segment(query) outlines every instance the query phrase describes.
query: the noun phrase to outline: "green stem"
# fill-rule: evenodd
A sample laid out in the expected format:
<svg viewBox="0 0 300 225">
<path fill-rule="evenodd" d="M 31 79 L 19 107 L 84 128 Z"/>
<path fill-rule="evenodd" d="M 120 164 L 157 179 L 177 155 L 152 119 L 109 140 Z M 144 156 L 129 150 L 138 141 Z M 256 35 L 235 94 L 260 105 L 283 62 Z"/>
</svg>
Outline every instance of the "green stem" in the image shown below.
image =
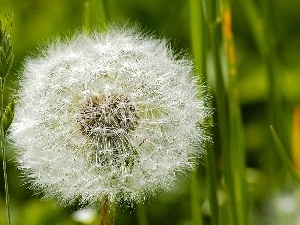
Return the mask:
<svg viewBox="0 0 300 225">
<path fill-rule="evenodd" d="M 247 199 L 245 175 L 245 150 L 243 144 L 243 133 L 241 117 L 238 98 L 238 92 L 236 82 L 236 68 L 234 47 L 232 31 L 231 30 L 231 18 L 229 1 L 222 1 L 224 8 L 220 9 L 219 7 L 221 2 L 217 1 L 206 1 L 207 11 L 207 17 L 209 29 L 209 36 L 212 53 L 215 76 L 216 100 L 219 132 L 224 161 L 224 174 L 226 189 L 228 193 L 228 214 L 229 220 L 227 224 L 238 225 L 247 224 L 248 219 L 247 214 L 246 199 Z M 227 72 L 223 73 L 221 63 L 221 57 L 220 50 L 225 48 L 227 55 Z M 222 35 L 219 23 L 217 23 L 222 20 L 224 44 L 222 42 Z M 228 84 L 224 83 L 227 79 Z"/>
<path fill-rule="evenodd" d="M 189 3 L 190 18 L 191 34 L 191 39 L 193 54 L 195 62 L 196 68 L 196 72 L 199 76 L 199 82 L 202 84 L 206 79 L 206 55 L 207 51 L 206 44 L 205 32 L 207 32 L 204 21 L 204 17 L 202 5 L 204 3 L 200 0 L 190 0 Z M 206 162 L 205 166 L 207 173 L 207 177 L 209 197 L 211 216 L 211 225 L 217 225 L 219 216 L 217 196 L 217 180 L 215 160 L 215 149 L 211 148 L 207 150 Z M 191 198 L 192 216 L 193 224 L 202 224 L 201 212 L 200 189 L 199 184 L 199 180 L 196 172 L 194 172 L 192 176 L 191 193 Z"/>
<path fill-rule="evenodd" d="M 230 178 L 233 185 L 234 195 L 232 196 L 233 202 L 235 223 L 237 225 L 244 225 L 248 224 L 248 218 L 247 197 L 247 188 L 245 176 L 246 176 L 245 155 L 245 150 L 243 144 L 243 133 L 241 117 L 240 113 L 240 109 L 236 101 L 236 97 L 234 93 L 231 93 L 229 97 L 230 97 L 229 105 L 230 117 L 229 115 L 230 130 L 229 134 L 231 154 L 230 154 L 232 166 L 231 164 L 231 176 Z"/>
<path fill-rule="evenodd" d="M 91 28 L 94 28 L 94 22 L 97 22 L 98 26 L 99 29 L 100 27 L 100 30 L 104 30 L 106 27 L 107 21 L 107 17 L 105 7 L 104 0 L 86 0 L 84 4 L 84 22 L 83 20 L 84 25 L 84 29 L 87 34 L 88 34 Z"/>
<path fill-rule="evenodd" d="M 281 83 L 282 84 L 281 76 L 276 72 L 278 68 L 276 47 L 278 35 L 276 35 L 276 19 L 277 19 L 275 10 L 279 7 L 276 6 L 276 1 L 269 0 L 261 1 L 261 8 L 256 7 L 255 1 L 251 0 L 246 1 L 240 0 L 240 3 L 248 21 L 262 58 L 263 63 L 264 63 L 269 83 L 269 94 L 268 98 L 269 106 L 269 123 L 273 125 L 287 150 L 290 145 L 289 141 L 290 132 L 289 134 L 290 127 L 287 127 L 288 124 L 284 118 L 284 110 L 286 107 L 283 103 Z M 276 181 L 281 168 L 278 156 L 271 153 L 272 159 L 269 160 L 270 164 L 269 166 L 270 174 L 274 179 L 269 180 Z M 281 184 L 281 181 L 277 182 Z"/>
<path fill-rule="evenodd" d="M 266 29 L 266 25 L 264 20 L 261 14 L 258 10 L 255 4 L 256 3 L 251 0 L 246 0 L 248 1 L 243 0 L 239 0 L 239 3 L 243 12 L 245 15 L 247 20 L 250 27 L 250 31 L 251 31 L 257 46 L 261 54 L 266 51 L 266 44 L 264 38 L 264 32 Z"/>
<path fill-rule="evenodd" d="M 200 75 L 204 73 L 204 66 L 205 62 L 204 53 L 203 49 L 205 45 L 203 43 L 204 39 L 203 30 L 203 15 L 202 2 L 199 0 L 190 0 L 189 3 L 190 20 L 191 34 L 191 39 L 193 55 L 195 60 L 196 69 L 196 73 Z M 202 78 L 205 76 L 201 76 Z"/>
<path fill-rule="evenodd" d="M 96 8 L 95 6 L 96 10 L 97 8 L 96 14 L 98 18 L 100 25 L 100 29 L 104 29 L 106 26 L 107 20 L 108 22 L 107 16 L 107 12 L 105 6 L 104 0 L 92 0 L 95 1 Z"/>
<path fill-rule="evenodd" d="M 229 204 L 228 208 L 229 214 L 229 224 L 237 224 L 233 222 L 235 219 L 235 208 L 233 203 L 234 193 L 234 186 L 231 177 L 231 170 L 232 160 L 230 156 L 229 138 L 228 133 L 229 132 L 228 123 L 227 92 L 221 65 L 220 47 L 222 42 L 221 35 L 219 11 L 217 1 L 210 1 L 206 0 L 207 21 L 208 33 L 212 55 L 212 62 L 214 70 L 215 79 L 215 88 L 216 90 L 215 95 L 217 111 L 217 122 L 219 131 L 220 139 L 221 149 L 223 153 L 224 161 L 224 175 L 229 198 Z M 216 200 L 211 195 L 211 204 L 214 204 L 215 206 L 211 205 L 211 210 L 219 211 Z M 214 160 L 215 156 L 207 154 L 208 160 L 210 161 L 207 167 L 209 166 L 213 167 L 215 163 Z M 217 224 L 221 222 L 214 218 L 217 221 L 211 221 Z M 212 181 L 208 181 L 210 182 L 209 186 L 215 185 Z M 214 168 L 210 168 L 208 172 L 209 172 Z M 217 215 L 213 215 L 211 216 L 217 217 Z M 210 190 L 212 195 L 213 190 Z M 217 194 L 215 189 L 215 195 Z"/>
<path fill-rule="evenodd" d="M 149 223 L 148 224 L 147 213 L 147 207 L 144 205 L 138 205 L 136 211 L 137 209 L 138 224 L 141 225 L 148 225 Z"/>
<path fill-rule="evenodd" d="M 285 169 L 287 170 L 295 185 L 298 187 L 300 186 L 300 178 L 292 162 L 287 154 L 285 149 L 276 132 L 272 125 L 270 127 L 273 138 L 276 145 L 278 155 L 281 160 L 283 164 Z"/>
<path fill-rule="evenodd" d="M 86 2 L 85 0 L 84 7 L 84 30 L 86 34 L 89 34 L 90 28 L 90 2 L 87 0 Z"/>
<path fill-rule="evenodd" d="M 197 171 L 193 171 L 192 173 L 191 184 L 191 205 L 192 223 L 194 225 L 201 225 L 203 224 L 202 217 L 201 209 L 200 192 L 201 190 L 199 184 L 199 180 L 198 176 Z"/>
<path fill-rule="evenodd" d="M 102 202 L 101 212 L 100 225 L 114 225 L 115 209 L 115 205 L 111 202 L 109 200 L 107 196 L 105 196 Z"/>
<path fill-rule="evenodd" d="M 219 215 L 218 200 L 217 195 L 218 197 L 218 191 L 217 193 L 218 187 L 216 170 L 215 155 L 214 148 L 210 147 L 207 152 L 206 159 L 206 163 L 205 165 L 207 173 L 208 190 L 210 206 L 211 216 L 211 225 L 218 225 L 219 223 Z"/>
<path fill-rule="evenodd" d="M 230 160 L 230 172 L 231 176 L 227 179 L 232 185 L 234 192 L 231 198 L 234 211 L 235 224 L 242 225 L 248 224 L 247 192 L 247 188 L 245 176 L 246 175 L 245 152 L 242 121 L 240 109 L 238 93 L 237 76 L 236 61 L 234 39 L 231 24 L 231 15 L 230 0 L 223 0 L 224 4 L 222 10 L 222 18 L 224 46 L 226 50 L 227 60 L 227 73 L 226 73 L 228 81 L 228 92 L 229 136 L 230 150 L 229 154 Z"/>
<path fill-rule="evenodd" d="M 5 80 L 4 78 L 1 78 L 1 98 L 1 118 L 0 116 L 1 122 L 1 132 L 0 136 L 1 136 L 0 140 L 0 144 L 2 152 L 3 162 L 4 184 L 5 182 L 5 192 L 6 204 L 8 221 L 8 225 L 11 225 L 10 211 L 9 202 L 9 198 L 8 183 L 7 172 L 6 157 L 6 153 L 4 143 L 4 135 L 3 122 L 4 106 L 4 98 L 3 94 L 4 90 Z"/>
<path fill-rule="evenodd" d="M 284 115 L 287 110 L 287 105 L 285 104 L 282 92 L 282 75 L 277 72 L 279 68 L 278 59 L 277 45 L 278 39 L 277 41 L 278 36 L 276 33 L 276 12 L 275 10 L 279 7 L 276 7 L 276 1 L 267 0 L 263 1 L 264 15 L 266 27 L 264 34 L 264 38 L 266 50 L 262 56 L 265 64 L 267 73 L 269 80 L 269 104 L 270 122 L 274 127 L 282 143 L 286 150 L 290 149 L 290 138 L 291 134 L 290 132 L 291 128 L 287 122 L 286 116 Z M 271 172 L 278 170 L 278 168 L 282 169 L 280 163 L 281 159 L 280 159 L 275 156 L 274 160 L 276 164 L 274 164 Z M 285 153 L 290 156 L 290 151 Z M 278 182 L 281 183 L 281 181 Z"/>
</svg>

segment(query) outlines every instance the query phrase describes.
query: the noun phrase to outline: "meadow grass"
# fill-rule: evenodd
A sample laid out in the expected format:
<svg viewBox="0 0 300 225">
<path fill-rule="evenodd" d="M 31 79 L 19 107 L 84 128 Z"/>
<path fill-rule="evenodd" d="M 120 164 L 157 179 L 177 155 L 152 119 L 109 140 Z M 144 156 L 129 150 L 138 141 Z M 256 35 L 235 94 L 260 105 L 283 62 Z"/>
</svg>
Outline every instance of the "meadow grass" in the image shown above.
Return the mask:
<svg viewBox="0 0 300 225">
<path fill-rule="evenodd" d="M 272 211 L 273 220 L 277 225 L 286 224 L 286 219 L 278 209 L 274 210 L 265 201 L 272 196 L 280 197 L 283 192 L 290 192 L 298 198 L 300 194 L 294 194 L 294 190 L 299 191 L 299 137 L 299 113 L 295 105 L 299 103 L 298 94 L 292 104 L 286 100 L 287 98 L 282 86 L 285 81 L 281 74 L 280 59 L 278 49 L 279 38 L 278 21 L 276 17 L 280 1 L 267 0 L 259 4 L 252 0 L 247 1 L 239 0 L 232 1 L 228 0 L 188 0 L 188 7 L 190 32 L 188 36 L 190 40 L 191 52 L 195 65 L 195 71 L 199 78 L 199 83 L 208 85 L 212 96 L 211 104 L 214 109 L 214 115 L 209 124 L 214 125 L 210 129 L 213 141 L 207 144 L 207 151 L 204 162 L 204 166 L 199 166 L 197 171 L 192 172 L 188 190 L 189 199 L 185 196 L 178 204 L 178 210 L 182 209 L 179 204 L 185 205 L 184 201 L 189 201 L 187 213 L 181 212 L 187 218 L 186 224 L 197 225 L 245 225 L 258 223 L 262 224 L 269 219 L 259 218 L 253 219 L 253 214 L 258 211 Z M 267 146 L 264 153 L 265 160 L 262 167 L 254 170 L 263 176 L 254 184 L 267 190 L 263 194 L 253 191 L 253 185 L 250 181 L 249 172 L 253 171 L 248 164 L 247 145 L 246 134 L 248 129 L 243 117 L 243 106 L 248 104 L 241 101 L 241 76 L 238 65 L 239 57 L 235 40 L 235 33 L 233 26 L 232 4 L 242 12 L 249 28 L 249 33 L 253 39 L 266 81 L 266 92 L 264 98 L 267 129 L 263 146 Z M 82 5 L 82 22 L 84 30 L 87 34 L 97 26 L 98 30 L 103 30 L 109 22 L 114 22 L 114 11 L 119 4 L 105 1 L 87 0 Z M 116 210 L 116 221 L 130 217 L 136 224 L 145 225 L 152 224 L 160 214 L 152 208 L 151 204 L 135 205 L 135 212 L 125 216 L 120 211 Z M 1 148 L 2 152 L 7 215 L 7 224 L 11 225 L 9 202 L 8 184 L 3 121 L 5 110 L 5 103 L 9 107 L 4 101 L 4 87 L 5 79 L 1 79 Z M 204 209 L 205 203 L 208 203 L 208 214 Z M 165 210 L 174 211 L 171 208 L 160 206 Z M 258 217 L 263 217 L 266 213 L 258 213 Z M 93 224 L 100 222 L 98 217 Z M 295 116 L 292 122 L 292 116 L 293 110 Z M 179 222 L 175 224 L 184 224 L 184 222 Z M 110 216 L 108 211 L 106 216 Z M 265 182 L 269 184 L 261 184 Z"/>
</svg>

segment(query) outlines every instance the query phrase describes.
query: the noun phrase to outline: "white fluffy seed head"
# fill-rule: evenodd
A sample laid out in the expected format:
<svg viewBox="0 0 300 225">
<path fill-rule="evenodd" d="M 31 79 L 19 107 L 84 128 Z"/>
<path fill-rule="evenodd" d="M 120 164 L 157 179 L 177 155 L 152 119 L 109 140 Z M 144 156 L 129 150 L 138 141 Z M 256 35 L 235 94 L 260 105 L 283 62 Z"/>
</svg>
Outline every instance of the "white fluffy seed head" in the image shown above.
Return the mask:
<svg viewBox="0 0 300 225">
<path fill-rule="evenodd" d="M 25 61 L 16 109 L 15 118 L 11 127 L 10 137 L 19 149 L 18 159 L 19 165 L 30 182 L 33 189 L 42 191 L 46 197 L 58 197 L 63 204 L 70 204 L 77 202 L 84 204 L 95 204 L 105 196 L 116 202 L 140 202 L 159 191 L 168 189 L 176 179 L 176 175 L 194 169 L 195 159 L 203 153 L 203 144 L 207 137 L 200 122 L 210 115 L 210 111 L 205 105 L 205 96 L 199 100 L 199 91 L 202 87 L 197 87 L 197 80 L 193 75 L 193 66 L 190 60 L 175 57 L 166 42 L 142 34 L 136 29 L 120 29 L 111 27 L 104 33 L 95 33 L 89 36 L 79 33 L 68 40 L 49 43 L 37 58 L 29 58 Z"/>
<path fill-rule="evenodd" d="M 134 104 L 130 102 L 129 97 L 122 94 L 113 93 L 107 96 L 104 95 L 100 97 L 94 96 L 90 96 L 85 100 L 87 101 L 83 104 L 77 119 L 80 126 L 81 130 L 85 135 L 90 136 L 97 140 L 102 138 L 111 139 L 124 134 L 128 134 L 130 130 L 133 130 L 137 127 L 139 118 L 137 110 Z"/>
</svg>

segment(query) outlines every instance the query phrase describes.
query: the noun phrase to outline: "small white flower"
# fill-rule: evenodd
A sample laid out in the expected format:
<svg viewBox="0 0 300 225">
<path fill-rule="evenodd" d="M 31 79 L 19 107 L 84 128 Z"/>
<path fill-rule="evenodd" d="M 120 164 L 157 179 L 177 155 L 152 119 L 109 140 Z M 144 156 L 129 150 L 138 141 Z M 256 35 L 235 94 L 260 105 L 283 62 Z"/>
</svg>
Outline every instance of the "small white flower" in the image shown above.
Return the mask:
<svg viewBox="0 0 300 225">
<path fill-rule="evenodd" d="M 95 33 L 90 36 L 78 34 L 69 40 L 51 43 L 41 51 L 41 57 L 29 58 L 25 62 L 14 121 L 12 125 L 10 137 L 19 149 L 18 159 L 19 165 L 35 190 L 40 190 L 48 197 L 56 197 L 64 204 L 71 204 L 77 202 L 84 204 L 97 204 L 105 195 L 113 202 L 141 201 L 160 190 L 167 190 L 176 178 L 176 173 L 183 173 L 194 168 L 195 159 L 203 153 L 203 143 L 207 137 L 200 122 L 209 117 L 210 111 L 205 105 L 205 98 L 199 99 L 199 90 L 204 87 L 197 86 L 197 80 L 193 75 L 193 65 L 188 59 L 179 59 L 174 55 L 166 42 L 142 35 L 135 29 L 119 29 L 111 27 L 104 33 Z"/>
</svg>

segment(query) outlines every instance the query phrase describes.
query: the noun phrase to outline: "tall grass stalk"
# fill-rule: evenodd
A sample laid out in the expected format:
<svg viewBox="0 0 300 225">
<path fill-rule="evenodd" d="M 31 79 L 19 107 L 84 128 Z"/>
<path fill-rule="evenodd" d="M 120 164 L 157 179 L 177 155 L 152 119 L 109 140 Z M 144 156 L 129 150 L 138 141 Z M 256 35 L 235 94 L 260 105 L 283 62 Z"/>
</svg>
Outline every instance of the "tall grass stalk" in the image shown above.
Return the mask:
<svg viewBox="0 0 300 225">
<path fill-rule="evenodd" d="M 266 51 L 266 45 L 264 35 L 265 27 L 266 25 L 261 13 L 258 9 L 253 1 L 251 0 L 243 1 L 245 0 L 239 0 L 240 7 L 246 17 L 248 21 L 249 26 L 250 30 L 251 31 L 255 42 L 261 55 Z"/>
<path fill-rule="evenodd" d="M 203 223 L 203 219 L 201 209 L 201 205 L 203 201 L 201 199 L 202 194 L 202 190 L 200 187 L 199 175 L 198 175 L 197 171 L 193 171 L 192 173 L 190 190 L 191 202 L 191 208 L 192 224 L 195 225 L 202 225 Z"/>
<path fill-rule="evenodd" d="M 287 153 L 287 152 L 284 147 L 275 130 L 273 126 L 271 125 L 270 127 L 273 138 L 276 146 L 277 152 L 278 155 L 285 168 L 293 181 L 296 187 L 299 187 L 300 185 L 300 178 L 295 167 L 294 166 Z"/>
<path fill-rule="evenodd" d="M 99 25 L 100 29 L 105 29 L 106 26 L 108 21 L 107 12 L 106 8 L 105 7 L 105 0 L 92 0 L 92 2 L 95 7 L 95 12 Z"/>
<path fill-rule="evenodd" d="M 190 22 L 191 38 L 192 51 L 196 67 L 196 73 L 203 76 L 199 76 L 202 82 L 205 78 L 205 54 L 205 34 L 203 33 L 204 29 L 204 18 L 202 6 L 202 2 L 199 0 L 190 0 L 189 3 Z"/>
<path fill-rule="evenodd" d="M 219 217 L 218 198 L 218 186 L 216 170 L 215 155 L 215 149 L 211 147 L 208 150 L 206 157 L 206 162 L 207 182 L 208 191 L 209 197 L 211 218 L 211 225 L 218 225 L 219 223 Z"/>
<path fill-rule="evenodd" d="M 2 120 L 4 113 L 4 98 L 3 93 L 4 91 L 5 79 L 0 78 L 1 82 L 1 104 L 1 131 L 0 138 L 1 136 L 0 143 L 2 153 L 3 161 L 3 172 L 4 176 L 5 192 L 6 207 L 7 211 L 8 225 L 11 225 L 10 206 L 9 201 L 8 180 L 7 172 L 6 155 L 6 151 L 4 143 L 5 142 L 4 137 L 4 133 L 3 118 Z"/>
<path fill-rule="evenodd" d="M 87 35 L 90 31 L 90 2 L 87 0 L 88 1 L 85 1 L 84 6 L 83 21 L 84 27 L 84 31 Z"/>
<path fill-rule="evenodd" d="M 282 86 L 281 88 L 282 80 L 280 74 L 278 74 L 278 68 L 279 70 L 277 55 L 277 44 L 279 40 L 277 40 L 276 29 L 277 21 L 276 23 L 275 9 L 277 8 L 274 1 L 269 0 L 263 1 L 260 4 L 261 8 L 258 7 L 253 0 L 245 1 L 241 1 L 239 2 L 249 24 L 255 41 L 263 62 L 268 80 L 268 85 L 269 89 L 268 96 L 268 102 L 269 106 L 268 110 L 269 118 L 269 124 L 272 124 L 277 131 L 278 129 L 278 135 L 286 149 L 289 149 L 290 145 L 290 129 L 287 124 L 284 112 L 285 107 L 282 95 Z M 270 180 L 279 182 L 278 177 L 278 173 L 282 167 L 280 164 L 281 159 L 279 159 L 277 154 L 272 150 L 269 168 L 270 176 L 274 177 Z"/>
<path fill-rule="evenodd" d="M 138 223 L 140 225 L 149 225 L 148 220 L 147 212 L 147 208 L 146 205 L 139 205 L 136 207 Z"/>
<path fill-rule="evenodd" d="M 107 13 L 106 15 L 104 0 L 86 0 L 84 4 L 83 22 L 84 26 L 84 31 L 88 34 L 91 29 L 94 28 L 95 28 L 95 23 L 97 29 L 103 30 L 106 28 L 107 22 Z"/>
<path fill-rule="evenodd" d="M 292 156 L 293 162 L 298 173 L 300 176 L 300 139 L 299 141 L 300 133 L 300 108 L 298 105 L 293 111 L 293 121 L 292 144 L 293 142 L 292 151 Z"/>
<path fill-rule="evenodd" d="M 262 57 L 269 83 L 269 89 L 268 98 L 269 106 L 270 122 L 276 131 L 278 136 L 281 141 L 283 145 L 285 150 L 290 149 L 290 132 L 291 128 L 286 124 L 289 124 L 286 119 L 288 118 L 285 114 L 287 107 L 284 103 L 282 92 L 282 77 L 279 73 L 277 46 L 278 42 L 276 32 L 276 25 L 277 25 L 275 13 L 276 6 L 276 2 L 269 0 L 263 2 L 264 21 L 265 23 L 265 29 L 263 35 L 264 40 L 265 44 L 265 52 L 263 52 Z M 281 187 L 281 180 L 277 178 L 284 173 L 283 168 L 287 165 L 282 164 L 282 160 L 278 154 L 276 154 L 276 151 L 272 151 L 272 163 L 270 166 L 270 174 L 280 174 L 273 177 L 278 186 Z M 290 156 L 291 152 L 287 151 L 286 154 Z M 277 147 L 272 145 L 273 149 Z"/>
<path fill-rule="evenodd" d="M 228 224 L 237 225 L 244 225 L 248 223 L 247 194 L 247 190 L 245 178 L 246 173 L 245 162 L 245 150 L 244 145 L 242 121 L 238 97 L 236 63 L 234 42 L 231 27 L 231 16 L 230 3 L 227 1 L 204 1 L 207 12 L 207 21 L 209 29 L 209 33 L 210 45 L 212 54 L 215 77 L 215 86 L 216 92 L 215 94 L 217 110 L 217 122 L 219 130 L 220 142 L 222 150 L 224 163 L 224 174 L 225 184 L 228 195 L 228 216 L 229 220 Z M 226 62 L 226 70 L 222 70 L 221 62 L 225 54 Z M 222 39 L 221 24 L 223 29 L 223 42 Z M 225 50 L 226 54 L 221 53 Z"/>
<path fill-rule="evenodd" d="M 228 100 L 228 96 L 227 91 L 225 86 L 224 75 L 222 71 L 220 50 L 222 45 L 220 19 L 220 10 L 218 6 L 220 2 L 216 1 L 212 1 L 204 0 L 203 2 L 205 7 L 204 9 L 206 12 L 206 21 L 208 29 L 208 36 L 210 48 L 212 59 L 212 63 L 214 74 L 214 79 L 215 95 L 215 99 L 217 111 L 217 125 L 219 132 L 221 150 L 223 154 L 224 166 L 224 176 L 229 199 L 227 208 L 228 212 L 228 216 L 229 224 L 235 224 L 236 213 L 234 205 L 234 185 L 232 180 L 231 169 L 231 162 L 228 131 L 229 133 L 228 122 L 228 110 L 227 106 Z M 212 217 L 216 217 L 216 215 L 212 215 Z"/>
<path fill-rule="evenodd" d="M 242 118 L 240 110 L 238 89 L 237 82 L 237 72 L 234 39 L 232 31 L 231 13 L 231 9 L 229 0 L 224 0 L 222 10 L 222 22 L 224 45 L 226 52 L 227 69 L 228 89 L 229 132 L 230 152 L 230 165 L 231 175 L 228 180 L 233 183 L 234 195 L 230 200 L 234 200 L 233 204 L 235 208 L 235 217 L 236 223 L 234 224 L 244 225 L 248 224 L 247 190 L 246 179 L 246 170 L 245 159 L 246 161 L 245 151 L 243 131 Z"/>
<path fill-rule="evenodd" d="M 197 74 L 201 75 L 200 78 L 200 82 L 206 82 L 206 60 L 207 46 L 206 42 L 207 40 L 206 35 L 207 28 L 204 19 L 203 7 L 203 2 L 199 0 L 190 0 L 189 3 L 190 18 L 191 36 L 192 50 L 195 62 Z M 213 148 L 211 148 L 207 151 L 205 167 L 207 172 L 207 182 L 211 216 L 211 225 L 218 225 L 218 210 L 217 189 L 218 185 L 216 172 L 215 157 L 215 152 Z M 202 224 L 203 222 L 201 216 L 201 206 L 198 205 L 201 204 L 200 198 L 201 190 L 198 184 L 199 182 L 197 177 L 197 173 L 193 173 L 191 189 L 192 207 L 192 218 L 193 224 Z"/>
<path fill-rule="evenodd" d="M 203 51 L 202 46 L 203 48 L 202 41 L 203 37 L 202 30 L 203 19 L 202 18 L 202 11 L 201 2 L 196 0 L 190 0 L 189 3 L 190 18 L 191 36 L 192 50 L 194 58 L 196 69 L 196 73 L 200 75 L 203 74 Z M 197 225 L 203 225 L 203 220 L 201 210 L 201 202 L 202 190 L 199 184 L 199 174 L 195 171 L 192 173 L 190 194 L 191 198 L 191 208 L 192 224 Z M 202 82 L 202 76 L 198 76 L 200 77 L 200 82 Z"/>
<path fill-rule="evenodd" d="M 5 189 L 6 207 L 7 211 L 8 225 L 11 225 L 11 220 L 9 199 L 8 182 L 7 172 L 6 155 L 6 151 L 4 141 L 5 143 L 5 134 L 10 124 L 13 117 L 13 113 L 9 105 L 4 111 L 4 94 L 5 84 L 6 78 L 9 73 L 13 60 L 12 46 L 11 37 L 9 33 L 7 33 L 6 26 L 3 28 L 0 20 L 0 63 L 1 61 L 0 68 L 0 90 L 1 88 L 0 99 L 1 104 L 0 113 L 0 147 L 2 152 L 3 162 L 3 167 L 4 179 Z M 8 22 L 8 18 L 6 22 Z"/>
<path fill-rule="evenodd" d="M 272 148 L 272 152 L 277 158 L 279 161 L 277 162 L 283 164 L 283 171 L 281 172 L 287 172 L 290 176 L 290 177 L 299 193 L 299 189 L 298 188 L 300 185 L 300 178 L 294 166 L 291 161 L 283 144 L 277 134 L 274 127 L 270 124 L 270 128 L 273 139 L 275 146 L 276 147 Z M 274 217 L 276 218 L 276 222 L 279 224 L 285 224 L 286 220 L 284 216 L 283 215 L 282 210 L 277 209 L 276 207 Z M 277 192 L 275 192 L 275 196 L 279 197 L 280 196 L 279 187 L 280 184 L 278 184 L 279 180 L 278 178 L 274 183 L 275 190 L 277 190 Z"/>
</svg>

